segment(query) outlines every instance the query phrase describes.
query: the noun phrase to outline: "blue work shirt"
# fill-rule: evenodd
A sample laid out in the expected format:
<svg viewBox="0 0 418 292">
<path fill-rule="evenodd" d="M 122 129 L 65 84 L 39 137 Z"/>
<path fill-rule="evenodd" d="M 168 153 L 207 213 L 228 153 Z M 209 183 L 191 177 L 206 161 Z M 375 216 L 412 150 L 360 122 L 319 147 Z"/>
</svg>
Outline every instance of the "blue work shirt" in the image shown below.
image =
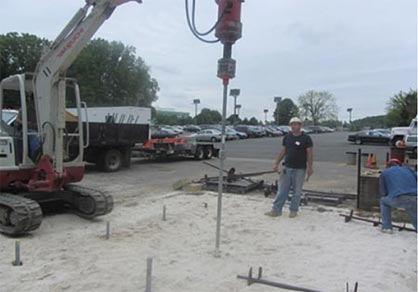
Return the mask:
<svg viewBox="0 0 418 292">
<path fill-rule="evenodd" d="M 383 196 L 397 197 L 401 195 L 417 195 L 417 174 L 412 169 L 405 167 L 396 166 L 392 166 L 389 168 L 384 170 L 381 174 L 379 182 L 380 191 L 380 195 Z"/>
</svg>

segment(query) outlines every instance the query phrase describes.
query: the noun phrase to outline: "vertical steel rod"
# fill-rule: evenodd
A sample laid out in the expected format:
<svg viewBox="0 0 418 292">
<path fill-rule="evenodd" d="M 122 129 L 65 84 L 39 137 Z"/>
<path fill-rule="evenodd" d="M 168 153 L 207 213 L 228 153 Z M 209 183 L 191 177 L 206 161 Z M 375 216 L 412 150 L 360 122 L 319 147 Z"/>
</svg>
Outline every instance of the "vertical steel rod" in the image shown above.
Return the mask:
<svg viewBox="0 0 418 292">
<path fill-rule="evenodd" d="M 20 241 L 16 241 L 15 244 L 15 261 L 11 263 L 15 266 L 21 266 L 22 264 L 20 254 Z"/>
<path fill-rule="evenodd" d="M 163 209 L 162 220 L 165 221 L 166 221 L 166 207 L 167 206 L 163 205 Z"/>
<path fill-rule="evenodd" d="M 146 288 L 145 292 L 151 292 L 152 273 L 152 265 L 153 259 L 150 257 L 148 257 L 147 260 L 146 278 Z"/>
<path fill-rule="evenodd" d="M 110 223 L 108 220 L 106 223 L 106 239 L 108 240 L 110 237 Z"/>
<path fill-rule="evenodd" d="M 220 257 L 220 232 L 221 226 L 222 204 L 223 180 L 223 175 L 225 155 L 225 124 L 226 120 L 227 100 L 228 84 L 224 81 L 223 96 L 222 118 L 221 141 L 221 148 L 219 152 L 220 164 L 219 170 L 218 189 L 217 213 L 216 236 L 216 240 L 215 257 Z"/>
</svg>

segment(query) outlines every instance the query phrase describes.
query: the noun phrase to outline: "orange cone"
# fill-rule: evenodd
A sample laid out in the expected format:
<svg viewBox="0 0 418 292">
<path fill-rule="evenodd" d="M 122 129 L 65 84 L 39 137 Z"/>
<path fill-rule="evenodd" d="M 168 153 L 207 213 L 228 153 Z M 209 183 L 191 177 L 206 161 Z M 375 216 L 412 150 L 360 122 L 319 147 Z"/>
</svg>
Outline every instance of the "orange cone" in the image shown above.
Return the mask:
<svg viewBox="0 0 418 292">
<path fill-rule="evenodd" d="M 377 164 L 376 157 L 373 153 L 370 153 L 368 156 L 368 158 L 366 162 L 366 168 L 375 169 L 377 168 Z"/>
<path fill-rule="evenodd" d="M 371 154 L 371 166 L 370 168 L 376 169 L 377 167 L 376 155 L 372 153 Z"/>
<path fill-rule="evenodd" d="M 366 168 L 372 168 L 372 154 L 370 153 L 369 152 L 368 157 L 366 163 Z"/>
</svg>

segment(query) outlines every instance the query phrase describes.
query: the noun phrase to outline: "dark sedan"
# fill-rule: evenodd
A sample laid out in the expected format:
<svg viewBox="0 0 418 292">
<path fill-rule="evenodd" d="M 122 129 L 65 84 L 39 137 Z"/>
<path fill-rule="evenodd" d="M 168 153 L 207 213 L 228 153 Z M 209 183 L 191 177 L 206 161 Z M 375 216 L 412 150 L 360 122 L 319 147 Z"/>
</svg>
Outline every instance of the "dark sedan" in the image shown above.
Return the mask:
<svg viewBox="0 0 418 292">
<path fill-rule="evenodd" d="M 390 136 L 385 133 L 379 131 L 373 130 L 370 130 L 366 131 L 362 131 L 348 136 L 348 141 L 353 142 L 356 144 L 371 143 L 376 143 L 388 145 L 390 140 Z"/>
<path fill-rule="evenodd" d="M 173 138 L 178 136 L 178 133 L 175 132 L 168 129 L 163 129 L 161 130 L 153 131 L 151 134 L 151 138 L 154 139 L 169 138 Z"/>
</svg>

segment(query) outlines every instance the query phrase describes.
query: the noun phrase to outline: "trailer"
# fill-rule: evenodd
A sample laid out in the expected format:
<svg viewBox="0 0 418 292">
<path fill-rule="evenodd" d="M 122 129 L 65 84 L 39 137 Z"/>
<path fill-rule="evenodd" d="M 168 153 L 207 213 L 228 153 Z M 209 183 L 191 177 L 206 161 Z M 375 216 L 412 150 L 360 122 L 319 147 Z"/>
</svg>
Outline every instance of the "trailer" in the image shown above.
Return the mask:
<svg viewBox="0 0 418 292">
<path fill-rule="evenodd" d="M 197 160 L 210 159 L 213 157 L 217 157 L 219 153 L 219 149 L 215 147 L 215 143 L 198 141 L 195 137 L 190 137 L 165 138 L 159 139 L 149 139 L 145 144 L 137 144 L 133 149 L 134 154 L 140 156 L 153 159 L 157 158 L 174 157 L 192 157 Z"/>
</svg>

